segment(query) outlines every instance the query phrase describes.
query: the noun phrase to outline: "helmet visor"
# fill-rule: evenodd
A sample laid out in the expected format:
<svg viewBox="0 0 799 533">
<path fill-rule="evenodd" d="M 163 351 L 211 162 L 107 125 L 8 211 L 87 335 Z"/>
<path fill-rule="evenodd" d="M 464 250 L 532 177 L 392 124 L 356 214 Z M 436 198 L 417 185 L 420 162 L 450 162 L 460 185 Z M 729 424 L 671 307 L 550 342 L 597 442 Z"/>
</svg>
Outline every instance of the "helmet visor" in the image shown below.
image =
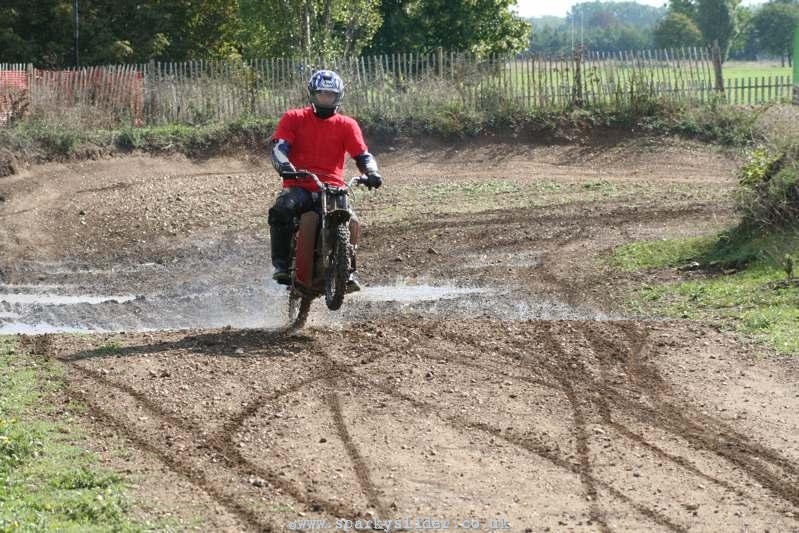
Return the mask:
<svg viewBox="0 0 799 533">
<path fill-rule="evenodd" d="M 312 103 L 317 107 L 322 108 L 334 108 L 340 105 L 341 97 L 340 93 L 333 91 L 327 91 L 324 90 L 320 91 L 314 91 L 310 94 Z"/>
</svg>

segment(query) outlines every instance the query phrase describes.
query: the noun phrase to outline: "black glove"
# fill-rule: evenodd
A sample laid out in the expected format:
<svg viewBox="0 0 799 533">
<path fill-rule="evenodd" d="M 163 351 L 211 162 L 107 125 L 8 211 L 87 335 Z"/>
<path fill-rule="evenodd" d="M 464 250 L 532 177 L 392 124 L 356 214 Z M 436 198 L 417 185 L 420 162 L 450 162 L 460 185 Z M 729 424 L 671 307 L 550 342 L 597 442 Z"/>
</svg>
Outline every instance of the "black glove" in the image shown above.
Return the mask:
<svg viewBox="0 0 799 533">
<path fill-rule="evenodd" d="M 382 184 L 382 177 L 375 172 L 370 172 L 372 173 L 367 174 L 367 179 L 366 184 L 369 189 L 374 188 L 379 188 Z"/>
<path fill-rule="evenodd" d="M 282 163 L 279 165 L 278 172 L 281 177 L 285 177 L 285 173 L 292 173 L 296 172 L 296 168 L 289 162 L 285 162 L 287 163 Z"/>
</svg>

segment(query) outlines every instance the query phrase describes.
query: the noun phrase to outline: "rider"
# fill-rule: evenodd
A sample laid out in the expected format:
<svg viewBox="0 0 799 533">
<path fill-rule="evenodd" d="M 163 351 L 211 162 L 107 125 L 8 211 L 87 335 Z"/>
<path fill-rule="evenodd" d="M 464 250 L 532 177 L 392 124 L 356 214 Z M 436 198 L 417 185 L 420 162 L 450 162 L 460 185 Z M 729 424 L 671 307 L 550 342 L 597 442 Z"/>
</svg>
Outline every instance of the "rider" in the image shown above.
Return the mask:
<svg viewBox="0 0 799 533">
<path fill-rule="evenodd" d="M 291 236 L 294 218 L 314 207 L 312 193 L 316 191 L 316 186 L 312 181 L 285 179 L 286 173 L 295 172 L 297 168 L 316 173 L 321 181 L 339 187 L 345 187 L 344 174 L 345 152 L 353 157 L 360 172 L 367 176 L 366 186 L 377 188 L 383 183 L 375 159 L 369 152 L 358 124 L 354 119 L 337 113 L 343 96 L 344 84 L 339 75 L 329 70 L 320 70 L 313 74 L 307 86 L 310 103 L 308 107 L 288 110 L 281 118 L 272 139 L 273 146 L 271 155 L 274 168 L 284 178 L 282 191 L 269 211 L 268 220 L 271 236 L 271 255 L 274 268 L 273 280 L 281 284 L 290 284 L 289 261 Z M 353 271 L 350 276 L 348 291 L 354 291 L 360 288 Z M 353 242 L 358 238 L 355 231 Z"/>
</svg>

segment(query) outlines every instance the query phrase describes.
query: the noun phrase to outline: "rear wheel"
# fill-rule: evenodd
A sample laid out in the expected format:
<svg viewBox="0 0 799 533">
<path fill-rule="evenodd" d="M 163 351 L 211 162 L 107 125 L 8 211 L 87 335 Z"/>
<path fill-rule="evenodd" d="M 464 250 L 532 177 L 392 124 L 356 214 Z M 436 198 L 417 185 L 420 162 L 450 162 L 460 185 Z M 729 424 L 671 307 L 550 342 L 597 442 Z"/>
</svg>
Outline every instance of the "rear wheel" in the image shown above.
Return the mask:
<svg viewBox="0 0 799 533">
<path fill-rule="evenodd" d="M 325 300 L 327 307 L 331 310 L 338 310 L 342 305 L 350 270 L 350 255 L 349 251 L 350 235 L 348 223 L 344 222 L 337 225 L 334 230 L 333 235 L 333 241 L 325 274 Z"/>
<path fill-rule="evenodd" d="M 288 328 L 290 330 L 298 329 L 303 327 L 307 319 L 312 301 L 312 297 L 299 293 L 296 289 L 291 289 L 289 294 L 288 309 L 288 317 L 289 321 Z"/>
</svg>

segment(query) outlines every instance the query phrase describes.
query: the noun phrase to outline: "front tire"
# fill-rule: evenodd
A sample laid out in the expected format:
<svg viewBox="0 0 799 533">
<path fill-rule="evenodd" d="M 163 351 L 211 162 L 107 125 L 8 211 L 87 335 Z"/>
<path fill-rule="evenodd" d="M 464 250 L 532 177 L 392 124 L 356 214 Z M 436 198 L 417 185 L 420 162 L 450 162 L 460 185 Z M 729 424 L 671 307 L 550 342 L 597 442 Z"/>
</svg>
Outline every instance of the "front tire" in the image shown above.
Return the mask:
<svg viewBox="0 0 799 533">
<path fill-rule="evenodd" d="M 344 222 L 337 225 L 334 230 L 333 235 L 333 241 L 325 274 L 325 300 L 327 307 L 331 310 L 337 310 L 342 306 L 350 271 L 350 255 L 349 251 L 350 243 L 350 235 L 348 223 Z"/>
</svg>

